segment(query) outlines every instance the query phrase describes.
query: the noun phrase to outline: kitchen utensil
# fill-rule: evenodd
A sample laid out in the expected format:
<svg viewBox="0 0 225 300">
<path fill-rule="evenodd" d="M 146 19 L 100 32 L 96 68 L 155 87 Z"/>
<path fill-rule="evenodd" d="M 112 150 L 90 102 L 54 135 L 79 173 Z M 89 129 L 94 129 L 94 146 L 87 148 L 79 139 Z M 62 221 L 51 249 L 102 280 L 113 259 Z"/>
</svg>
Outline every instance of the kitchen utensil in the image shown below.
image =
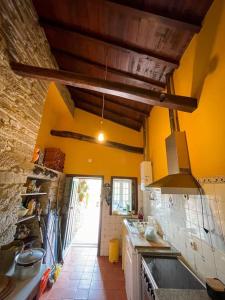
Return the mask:
<svg viewBox="0 0 225 300">
<path fill-rule="evenodd" d="M 17 212 L 18 218 L 23 218 L 27 213 L 28 211 L 29 210 L 24 207 L 19 207 L 19 208 Z"/>
<path fill-rule="evenodd" d="M 15 260 L 16 265 L 15 266 L 15 275 L 18 279 L 23 280 L 34 276 L 40 271 L 41 263 L 42 265 L 42 260 L 46 253 L 45 249 L 39 248 L 32 248 L 21 252 L 16 255 Z"/>
<path fill-rule="evenodd" d="M 13 264 L 16 253 L 17 253 L 22 250 L 23 246 L 23 242 L 21 241 L 13 241 L 12 243 L 5 245 L 0 248 L 0 273 L 2 274 L 6 274 L 12 266 Z"/>
<path fill-rule="evenodd" d="M 156 235 L 155 228 L 152 226 L 147 226 L 145 230 L 144 237 L 147 239 L 145 240 L 151 241 L 155 241 L 156 239 Z"/>
<path fill-rule="evenodd" d="M 40 148 L 36 145 L 34 149 L 32 160 L 33 163 L 37 162 L 39 158 L 39 156 Z"/>
<path fill-rule="evenodd" d="M 28 210 L 27 215 L 30 216 L 34 214 L 35 206 L 36 208 L 36 203 L 35 199 L 31 199 L 28 203 L 27 206 Z"/>
<path fill-rule="evenodd" d="M 51 271 L 51 270 L 49 267 L 44 273 L 41 279 L 39 287 L 38 298 L 38 300 L 45 291 L 47 287 L 48 282 Z"/>
</svg>

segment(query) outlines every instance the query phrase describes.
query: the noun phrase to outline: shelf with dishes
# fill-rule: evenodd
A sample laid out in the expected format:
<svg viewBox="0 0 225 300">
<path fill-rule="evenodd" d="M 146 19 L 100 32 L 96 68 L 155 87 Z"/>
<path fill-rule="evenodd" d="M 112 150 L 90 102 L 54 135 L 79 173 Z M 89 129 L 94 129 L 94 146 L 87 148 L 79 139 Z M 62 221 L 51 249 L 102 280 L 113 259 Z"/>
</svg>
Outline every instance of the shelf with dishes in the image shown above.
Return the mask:
<svg viewBox="0 0 225 300">
<path fill-rule="evenodd" d="M 42 196 L 47 196 L 48 185 L 48 181 L 46 181 L 42 179 L 36 179 L 28 177 L 27 181 L 21 194 L 20 193 L 21 198 L 21 202 L 18 208 L 18 216 L 19 220 L 23 218 L 27 217 L 40 213 L 40 202 L 42 198 Z"/>
<path fill-rule="evenodd" d="M 20 195 L 21 201 L 18 207 L 17 214 L 18 215 L 17 226 L 15 235 L 15 239 L 23 241 L 25 243 L 30 242 L 31 240 L 35 242 L 35 245 L 40 246 L 42 245 L 42 235 L 40 226 L 39 217 L 43 212 L 42 209 L 43 203 L 48 202 L 48 195 L 51 182 L 49 179 L 39 178 L 27 177 L 27 180 L 22 190 Z"/>
</svg>

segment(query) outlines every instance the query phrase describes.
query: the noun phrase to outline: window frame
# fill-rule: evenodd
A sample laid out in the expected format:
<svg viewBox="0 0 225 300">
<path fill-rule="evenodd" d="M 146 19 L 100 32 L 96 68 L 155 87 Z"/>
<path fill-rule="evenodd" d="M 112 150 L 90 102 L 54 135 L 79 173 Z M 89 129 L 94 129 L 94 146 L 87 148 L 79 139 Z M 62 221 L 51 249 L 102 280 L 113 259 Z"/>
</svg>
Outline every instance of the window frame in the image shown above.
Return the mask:
<svg viewBox="0 0 225 300">
<path fill-rule="evenodd" d="M 138 211 L 138 181 L 137 177 L 118 176 L 111 176 L 111 194 L 110 211 L 110 215 L 113 215 L 113 210 L 112 212 L 113 204 L 113 180 L 116 179 L 125 179 L 132 180 L 132 191 L 131 189 L 132 197 L 132 206 L 131 210 L 135 212 L 136 215 Z M 116 214 L 119 216 L 125 216 L 127 215 L 121 214 Z M 133 185 L 135 190 L 133 193 Z"/>
</svg>

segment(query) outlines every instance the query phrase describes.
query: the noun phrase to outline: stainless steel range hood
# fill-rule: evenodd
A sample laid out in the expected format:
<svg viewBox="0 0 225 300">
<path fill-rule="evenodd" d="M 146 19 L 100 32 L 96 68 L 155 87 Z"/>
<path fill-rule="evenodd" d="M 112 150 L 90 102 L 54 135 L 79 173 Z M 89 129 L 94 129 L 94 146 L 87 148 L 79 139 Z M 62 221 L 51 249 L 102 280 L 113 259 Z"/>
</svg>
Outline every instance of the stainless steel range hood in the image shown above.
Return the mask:
<svg viewBox="0 0 225 300">
<path fill-rule="evenodd" d="M 168 171 L 169 175 L 158 180 L 147 186 L 147 190 L 151 190 L 156 188 L 161 190 L 161 194 L 199 194 L 199 187 L 198 183 L 191 173 L 190 163 L 188 150 L 185 132 L 174 131 L 170 136 L 166 138 L 166 145 L 167 159 Z"/>
</svg>

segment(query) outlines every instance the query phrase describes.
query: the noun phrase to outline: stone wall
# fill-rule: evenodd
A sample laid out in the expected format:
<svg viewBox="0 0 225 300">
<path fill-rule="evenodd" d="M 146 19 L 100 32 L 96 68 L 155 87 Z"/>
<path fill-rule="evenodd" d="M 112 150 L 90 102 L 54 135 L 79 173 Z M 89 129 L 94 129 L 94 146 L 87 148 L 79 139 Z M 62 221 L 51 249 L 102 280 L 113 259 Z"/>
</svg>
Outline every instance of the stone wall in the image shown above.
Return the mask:
<svg viewBox="0 0 225 300">
<path fill-rule="evenodd" d="M 38 23 L 36 14 L 31 1 L 27 0 L 1 0 L 0 3 L 0 246 L 13 240 L 17 218 L 17 206 L 21 199 L 19 196 L 26 178 L 32 167 L 30 163 L 40 123 L 43 106 L 48 86 L 46 82 L 22 78 L 14 74 L 9 67 L 9 59 L 32 65 L 53 68 L 57 68 L 56 64 L 53 59 L 46 39 L 43 31 Z"/>
</svg>

